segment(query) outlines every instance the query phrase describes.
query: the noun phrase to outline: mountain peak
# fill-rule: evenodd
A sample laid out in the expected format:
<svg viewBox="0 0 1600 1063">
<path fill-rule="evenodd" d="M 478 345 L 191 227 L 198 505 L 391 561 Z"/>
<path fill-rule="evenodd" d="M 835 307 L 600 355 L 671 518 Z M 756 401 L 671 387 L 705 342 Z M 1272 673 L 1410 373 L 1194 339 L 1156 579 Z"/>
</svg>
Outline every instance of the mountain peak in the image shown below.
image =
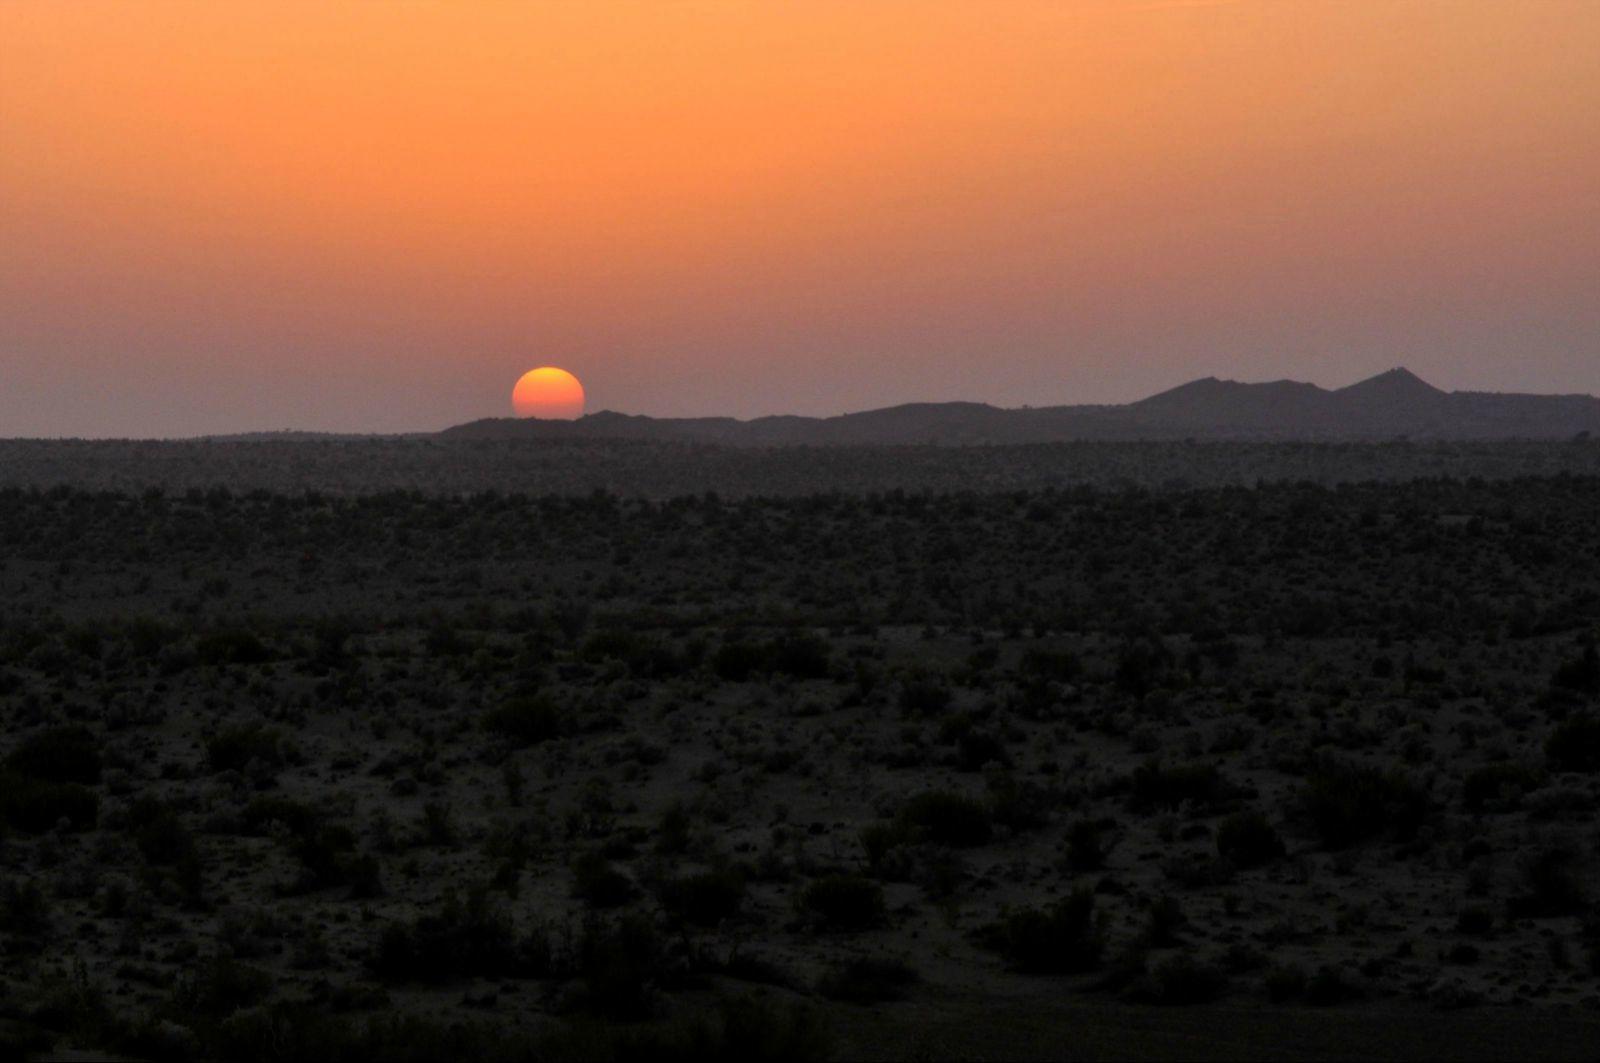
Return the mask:
<svg viewBox="0 0 1600 1063">
<path fill-rule="evenodd" d="M 1428 383 L 1404 367 L 1397 367 L 1339 390 L 1339 393 L 1350 395 L 1387 395 L 1403 397 L 1424 397 L 1443 396 L 1444 392 Z"/>
</svg>

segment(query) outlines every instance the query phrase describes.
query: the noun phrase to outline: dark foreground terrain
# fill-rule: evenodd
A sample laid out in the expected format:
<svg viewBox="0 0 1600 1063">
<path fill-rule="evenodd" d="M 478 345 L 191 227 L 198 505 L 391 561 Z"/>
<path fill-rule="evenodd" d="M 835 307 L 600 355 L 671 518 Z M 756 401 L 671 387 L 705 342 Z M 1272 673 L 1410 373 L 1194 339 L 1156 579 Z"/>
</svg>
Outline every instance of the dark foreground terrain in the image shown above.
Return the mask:
<svg viewBox="0 0 1600 1063">
<path fill-rule="evenodd" d="M 0 1041 L 11 1052 L 72 1048 L 165 1058 L 1013 1057 L 1593 1057 L 1600 1040 L 1600 478 L 1554 475 L 1381 483 L 840 493 L 779 498 L 366 494 L 9 488 L 0 494 Z M 1566 457 L 1584 449 L 1497 452 L 1498 472 L 1530 452 Z"/>
</svg>

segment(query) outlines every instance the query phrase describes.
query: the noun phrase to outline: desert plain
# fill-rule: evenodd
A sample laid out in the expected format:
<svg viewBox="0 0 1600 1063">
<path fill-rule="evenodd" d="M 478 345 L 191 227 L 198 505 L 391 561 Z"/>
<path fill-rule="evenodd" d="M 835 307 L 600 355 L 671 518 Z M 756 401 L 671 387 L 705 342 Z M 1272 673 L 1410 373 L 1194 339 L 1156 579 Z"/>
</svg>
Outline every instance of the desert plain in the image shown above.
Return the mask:
<svg viewBox="0 0 1600 1063">
<path fill-rule="evenodd" d="M 1257 1058 L 1593 1056 L 1600 1037 L 1600 444 L 1148 444 L 733 451 L 601 443 L 454 444 L 396 440 L 158 444 L 0 443 L 0 1042 L 13 1057 L 75 1052 L 137 1058 Z"/>
</svg>

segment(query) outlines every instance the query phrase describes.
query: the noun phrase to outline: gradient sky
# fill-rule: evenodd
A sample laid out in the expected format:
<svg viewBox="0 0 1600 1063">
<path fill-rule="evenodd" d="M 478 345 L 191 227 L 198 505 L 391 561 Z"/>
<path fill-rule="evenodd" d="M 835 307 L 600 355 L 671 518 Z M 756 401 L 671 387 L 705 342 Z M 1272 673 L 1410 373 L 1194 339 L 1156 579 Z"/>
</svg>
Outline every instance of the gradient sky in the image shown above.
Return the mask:
<svg viewBox="0 0 1600 1063">
<path fill-rule="evenodd" d="M 582 377 L 591 407 L 661 415 L 831 413 L 916 400 L 968 399 L 1006 405 L 1126 401 L 1201 375 L 1342 384 L 1402 363 L 1444 388 L 1600 392 L 1600 1 L 1578 0 L 577 0 L 395 2 L 0 1 L 0 435 L 172 435 L 264 429 L 421 430 L 509 412 L 509 389 L 523 369 L 555 363 Z"/>
</svg>

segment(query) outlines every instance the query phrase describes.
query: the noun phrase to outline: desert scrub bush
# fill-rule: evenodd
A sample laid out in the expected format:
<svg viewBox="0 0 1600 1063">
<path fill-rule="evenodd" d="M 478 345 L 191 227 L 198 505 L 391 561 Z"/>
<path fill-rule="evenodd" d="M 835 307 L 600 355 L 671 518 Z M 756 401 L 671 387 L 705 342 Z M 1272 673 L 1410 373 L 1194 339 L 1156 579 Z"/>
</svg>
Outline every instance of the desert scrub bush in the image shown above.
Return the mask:
<svg viewBox="0 0 1600 1063">
<path fill-rule="evenodd" d="M 61 783 L 44 780 L 12 771 L 0 771 L 0 821 L 11 828 L 26 834 L 42 834 L 55 828 L 59 822 L 65 821 L 70 831 L 79 832 L 93 829 L 98 821 L 99 797 L 94 791 L 75 783 Z"/>
<path fill-rule="evenodd" d="M 951 690 L 942 680 L 918 675 L 909 676 L 902 682 L 897 701 L 901 710 L 911 715 L 922 716 L 937 716 L 948 708 L 952 698 Z"/>
<path fill-rule="evenodd" d="M 1093 970 L 1100 964 L 1103 941 L 1094 920 L 1094 895 L 1081 889 L 1045 908 L 1032 908 L 1009 912 L 980 935 L 983 943 L 1001 954 L 1009 966 L 1022 973 L 1043 975 L 1078 973 Z"/>
<path fill-rule="evenodd" d="M 231 770 L 243 772 L 253 764 L 260 770 L 277 771 L 291 758 L 292 750 L 286 738 L 278 729 L 259 723 L 245 723 L 225 727 L 206 740 L 207 764 L 213 774 Z"/>
<path fill-rule="evenodd" d="M 1546 918 L 1580 914 L 1588 908 L 1588 877 L 1582 852 L 1576 845 L 1556 843 L 1543 846 L 1523 858 L 1521 870 L 1525 892 L 1511 899 L 1508 906 L 1512 915 L 1525 918 Z"/>
<path fill-rule="evenodd" d="M 1070 873 L 1082 873 L 1102 870 L 1116 840 L 1111 836 L 1117 825 L 1113 818 L 1084 818 L 1075 819 L 1068 827 L 1062 861 Z"/>
<path fill-rule="evenodd" d="M 220 631 L 203 635 L 195 640 L 194 655 L 199 664 L 215 666 L 257 664 L 270 660 L 271 656 L 265 645 L 254 635 L 245 631 Z"/>
<path fill-rule="evenodd" d="M 1303 996 L 1306 1003 L 1317 1006 L 1332 1006 L 1360 998 L 1363 994 L 1362 988 L 1349 972 L 1337 966 L 1327 964 L 1322 966 L 1304 982 Z"/>
<path fill-rule="evenodd" d="M 875 877 L 890 879 L 905 877 L 909 870 L 909 861 L 902 858 L 904 851 L 902 847 L 914 841 L 915 829 L 902 822 L 893 822 L 870 824 L 859 832 L 858 838 L 866 856 L 869 870 Z"/>
<path fill-rule="evenodd" d="M 744 874 L 737 868 L 723 867 L 665 880 L 658 889 L 658 897 L 664 909 L 682 921 L 695 926 L 713 928 L 737 914 L 745 898 L 746 886 Z"/>
<path fill-rule="evenodd" d="M 565 728 L 564 715 L 547 695 L 528 695 L 514 698 L 485 714 L 481 720 L 485 729 L 506 739 L 512 748 L 523 748 L 562 736 Z"/>
<path fill-rule="evenodd" d="M 653 1009 L 655 990 L 667 972 L 666 950 L 654 922 L 636 913 L 613 922 L 592 918 L 586 921 L 578 946 L 578 963 L 583 985 L 582 1006 L 588 1010 L 614 1019 L 638 1019 L 646 1017 Z"/>
<path fill-rule="evenodd" d="M 464 901 L 452 894 L 437 910 L 408 921 L 392 923 L 385 928 L 368 962 L 373 975 L 385 983 L 441 984 L 471 977 L 501 978 L 545 976 L 552 970 L 550 943 L 540 934 L 518 935 L 508 913 L 492 902 L 485 890 L 472 891 Z"/>
<path fill-rule="evenodd" d="M 792 633 L 774 640 L 768 648 L 769 668 L 775 673 L 798 679 L 820 679 L 829 676 L 831 668 L 831 649 L 826 640 L 811 633 Z"/>
<path fill-rule="evenodd" d="M 1017 668 L 1021 674 L 1032 678 L 1063 683 L 1073 681 L 1080 675 L 1082 668 L 1080 658 L 1070 651 L 1033 646 L 1024 651 Z"/>
<path fill-rule="evenodd" d="M 1494 924 L 1494 915 L 1488 908 L 1480 906 L 1471 906 L 1462 909 L 1458 914 L 1456 926 L 1457 932 L 1477 937 L 1486 937 L 1492 932 Z"/>
<path fill-rule="evenodd" d="M 260 796 L 249 803 L 242 814 L 240 826 L 247 835 L 278 837 L 299 864 L 299 872 L 295 880 L 280 887 L 282 893 L 293 895 L 347 886 L 349 899 L 364 899 L 381 895 L 380 869 L 376 858 L 358 852 L 355 833 L 343 825 L 329 822 L 320 810 L 289 798 Z"/>
<path fill-rule="evenodd" d="M 629 675 L 639 679 L 659 680 L 683 674 L 687 664 L 668 644 L 626 629 L 607 629 L 591 633 L 577 653 L 579 659 L 592 662 L 617 661 L 625 666 Z"/>
<path fill-rule="evenodd" d="M 1224 819 L 1217 829 L 1216 842 L 1218 854 L 1236 868 L 1249 869 L 1265 865 L 1282 857 L 1285 853 L 1285 846 L 1277 831 L 1263 814 L 1255 810 L 1245 810 Z"/>
<path fill-rule="evenodd" d="M 1229 977 L 1222 968 L 1185 953 L 1179 953 L 1155 962 L 1145 975 L 1135 980 L 1129 987 L 1126 994 L 1130 999 L 1143 1003 L 1162 1005 L 1197 1005 L 1211 1002 L 1226 993 Z"/>
<path fill-rule="evenodd" d="M 837 874 L 817 879 L 808 884 L 799 896 L 799 906 L 821 930 L 855 932 L 878 927 L 886 921 L 886 910 L 882 888 L 877 882 L 859 875 Z"/>
<path fill-rule="evenodd" d="M 989 809 L 982 801 L 949 791 L 929 791 L 911 798 L 900 809 L 898 820 L 913 831 L 919 839 L 932 843 L 960 848 L 980 846 L 990 842 L 993 831 L 993 819 Z"/>
<path fill-rule="evenodd" d="M 593 908 L 601 909 L 618 907 L 627 904 L 639 894 L 632 879 L 613 865 L 602 852 L 592 850 L 578 856 L 572 863 L 574 895 Z"/>
<path fill-rule="evenodd" d="M 1011 759 L 1003 742 L 995 736 L 985 731 L 974 730 L 961 735 L 956 743 L 956 763 L 959 770 L 966 772 L 975 772 L 992 763 L 1009 767 Z"/>
<path fill-rule="evenodd" d="M 1397 769 L 1385 770 L 1337 760 L 1325 760 L 1312 769 L 1300 794 L 1300 805 L 1326 849 L 1340 849 L 1383 835 L 1402 842 L 1413 838 L 1431 810 L 1431 802 L 1424 788 Z"/>
<path fill-rule="evenodd" d="M 1023 832 L 1038 829 L 1045 825 L 1053 808 L 1061 802 L 1061 795 L 1029 781 L 1019 779 L 1009 771 L 991 768 L 986 777 L 991 817 L 994 822 L 1013 832 Z"/>
<path fill-rule="evenodd" d="M 1545 782 L 1542 773 L 1534 768 L 1523 764 L 1506 762 L 1480 766 L 1469 773 L 1463 781 L 1462 803 L 1465 810 L 1474 814 L 1480 813 L 1493 802 L 1508 808 L 1514 808 L 1526 794 L 1539 788 Z"/>
<path fill-rule="evenodd" d="M 1297 966 L 1285 964 L 1280 964 L 1270 968 L 1263 978 L 1263 987 L 1270 1001 L 1274 1003 L 1283 1003 L 1299 997 L 1305 992 L 1308 982 L 1308 977 L 1304 970 Z"/>
<path fill-rule="evenodd" d="M 1600 694 L 1600 648 L 1591 637 L 1586 642 L 1580 655 L 1576 659 L 1564 662 L 1554 672 L 1551 682 L 1553 687 L 1589 694 Z"/>
<path fill-rule="evenodd" d="M 274 988 L 274 978 L 265 970 L 239 962 L 227 956 L 215 956 L 180 975 L 174 986 L 170 1006 L 174 1016 L 187 1025 L 202 1025 L 224 1019 L 241 1009 L 258 1004 L 271 994 Z"/>
<path fill-rule="evenodd" d="M 1571 716 L 1557 725 L 1548 738 L 1545 745 L 1546 758 L 1555 771 L 1592 773 L 1600 771 L 1600 717 L 1588 714 Z"/>
<path fill-rule="evenodd" d="M 251 800 L 239 817 L 238 826 L 247 835 L 264 836 L 272 832 L 274 824 L 278 824 L 294 835 L 305 834 L 321 821 L 321 811 L 311 805 L 290 798 L 278 796 L 260 796 Z"/>
<path fill-rule="evenodd" d="M 575 1015 L 545 1027 L 536 1036 L 492 1022 L 462 1022 L 391 1010 L 362 1017 L 336 1015 L 304 1003 L 279 1003 L 243 1010 L 219 1023 L 202 1027 L 192 1050 L 201 1057 L 252 1063 L 279 1063 L 284 1060 L 332 1059 L 353 1063 L 430 1063 L 437 1060 L 472 1060 L 481 1063 L 532 1063 L 543 1060 L 704 1060 L 710 1063 L 803 1063 L 830 1058 L 831 1041 L 822 1025 L 808 1009 L 745 997 L 729 997 L 665 1022 L 619 1024 Z M 117 1045 L 123 1052 L 141 1058 L 168 1058 L 176 1047 L 164 1029 L 151 1023 L 134 1031 Z"/>
<path fill-rule="evenodd" d="M 687 808 L 680 802 L 673 802 L 661 815 L 655 833 L 655 848 L 658 853 L 673 855 L 682 854 L 689 849 L 692 839 L 693 818 Z"/>
<path fill-rule="evenodd" d="M 1170 948 L 1182 942 L 1180 932 L 1190 925 L 1178 899 L 1168 894 L 1162 894 L 1149 899 L 1147 921 L 1142 937 L 1144 944 L 1152 948 Z"/>
<path fill-rule="evenodd" d="M 572 1024 L 538 1043 L 539 1059 L 700 1060 L 710 1063 L 804 1063 L 831 1058 L 831 1037 L 814 1012 L 802 1006 L 784 1005 L 761 998 L 744 996 L 721 998 L 711 1006 L 666 1023 L 607 1027 L 597 1030 L 575 1028 Z"/>
<path fill-rule="evenodd" d="M 766 665 L 766 652 L 764 646 L 754 643 L 730 639 L 721 644 L 711 659 L 712 670 L 721 679 L 728 682 L 746 682 L 754 675 L 764 670 Z"/>
<path fill-rule="evenodd" d="M 1150 760 L 1136 769 L 1128 778 L 1129 806 L 1133 811 L 1144 813 L 1160 810 L 1175 810 L 1186 804 L 1195 809 L 1209 811 L 1245 795 L 1246 791 L 1230 782 L 1214 764 L 1199 762 L 1181 765 L 1165 766 Z"/>
<path fill-rule="evenodd" d="M 1133 697 L 1141 698 L 1169 681 L 1173 660 L 1171 652 L 1160 638 L 1153 635 L 1127 640 L 1119 650 L 1112 678 L 1117 689 Z"/>
<path fill-rule="evenodd" d="M 143 796 L 136 800 L 119 819 L 116 825 L 130 833 L 137 848 L 147 863 L 157 866 L 172 866 L 194 856 L 196 848 L 195 840 L 175 808 L 155 797 Z"/>
<path fill-rule="evenodd" d="M 47 728 L 23 740 L 5 759 L 4 766 L 10 771 L 43 781 L 93 786 L 101 781 L 102 760 L 99 741 L 89 729 L 80 725 Z"/>
<path fill-rule="evenodd" d="M 857 957 L 831 967 L 818 981 L 818 991 L 828 999 L 858 1004 L 871 1004 L 904 999 L 910 990 L 919 980 L 917 972 L 904 960 L 882 957 Z"/>
<path fill-rule="evenodd" d="M 16 955 L 42 952 L 52 927 L 51 906 L 48 898 L 36 879 L 12 878 L 8 876 L 0 885 L 0 933 L 6 937 L 5 952 Z"/>
</svg>

